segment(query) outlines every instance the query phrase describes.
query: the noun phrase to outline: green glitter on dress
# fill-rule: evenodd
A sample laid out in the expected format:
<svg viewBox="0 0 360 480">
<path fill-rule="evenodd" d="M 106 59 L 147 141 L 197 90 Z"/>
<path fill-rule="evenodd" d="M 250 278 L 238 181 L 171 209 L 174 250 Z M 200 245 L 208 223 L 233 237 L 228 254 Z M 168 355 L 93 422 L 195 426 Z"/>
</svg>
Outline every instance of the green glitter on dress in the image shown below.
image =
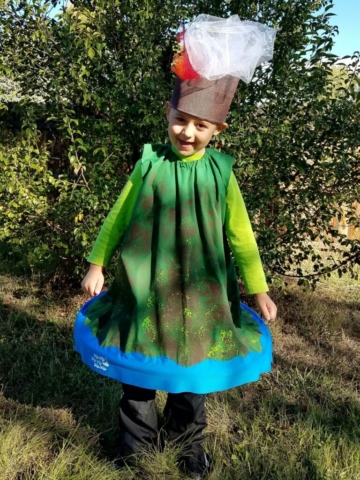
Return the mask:
<svg viewBox="0 0 360 480">
<path fill-rule="evenodd" d="M 149 317 L 148 317 L 142 322 L 142 326 L 148 334 L 151 340 L 154 341 L 156 340 L 156 331 Z"/>
<path fill-rule="evenodd" d="M 190 366 L 207 359 L 228 360 L 236 356 L 245 356 L 250 351 L 261 351 L 259 327 L 251 316 L 240 310 L 238 287 L 234 266 L 224 232 L 226 196 L 232 165 L 232 158 L 208 149 L 202 159 L 194 162 L 184 162 L 178 159 L 167 145 L 150 145 L 145 149 L 142 161 L 143 183 L 133 215 L 121 246 L 118 267 L 114 281 L 107 294 L 91 304 L 87 313 L 87 322 L 103 346 L 116 345 L 125 353 L 138 352 L 150 357 L 165 356 L 184 366 Z"/>
</svg>

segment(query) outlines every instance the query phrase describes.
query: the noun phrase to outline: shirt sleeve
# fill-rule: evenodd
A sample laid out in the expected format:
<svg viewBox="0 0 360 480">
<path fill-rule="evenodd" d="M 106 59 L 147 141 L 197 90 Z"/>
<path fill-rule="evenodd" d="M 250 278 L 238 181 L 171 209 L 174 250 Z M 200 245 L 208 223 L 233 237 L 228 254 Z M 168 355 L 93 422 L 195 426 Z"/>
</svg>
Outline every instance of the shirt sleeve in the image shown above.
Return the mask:
<svg viewBox="0 0 360 480">
<path fill-rule="evenodd" d="M 232 171 L 230 178 L 227 192 L 226 205 L 226 216 L 225 221 L 226 231 L 230 246 L 244 282 L 247 293 L 251 294 L 267 292 L 268 288 L 258 249 L 246 208 L 235 176 Z"/>
<path fill-rule="evenodd" d="M 120 243 L 125 231 L 129 224 L 136 204 L 142 183 L 141 166 L 141 162 L 137 162 L 133 171 L 116 202 L 104 222 L 90 254 L 87 258 L 88 262 L 105 267 L 109 262 Z"/>
</svg>

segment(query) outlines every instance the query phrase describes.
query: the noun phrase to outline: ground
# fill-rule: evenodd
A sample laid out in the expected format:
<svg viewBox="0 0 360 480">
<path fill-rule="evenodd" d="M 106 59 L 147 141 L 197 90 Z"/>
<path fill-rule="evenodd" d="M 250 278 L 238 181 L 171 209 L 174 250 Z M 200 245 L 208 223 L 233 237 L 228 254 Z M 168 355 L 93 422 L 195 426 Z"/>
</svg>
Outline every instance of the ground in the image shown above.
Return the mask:
<svg viewBox="0 0 360 480">
<path fill-rule="evenodd" d="M 207 404 L 209 425 L 207 431 L 206 449 L 214 459 L 215 467 L 209 479 L 268 480 L 360 480 L 360 283 L 344 275 L 340 280 L 335 275 L 319 283 L 315 292 L 304 291 L 295 284 L 270 292 L 279 307 L 278 320 L 271 327 L 274 343 L 274 369 L 258 382 L 225 392 L 209 395 Z M 120 473 L 113 470 L 114 442 L 120 388 L 116 382 L 98 375 L 85 366 L 73 350 L 72 331 L 75 313 L 86 298 L 78 291 L 64 293 L 39 286 L 38 280 L 12 276 L 7 265 L 0 265 L 0 480 L 59 480 L 162 479 L 175 480 L 184 478 L 177 470 L 175 462 L 176 452 L 170 445 L 160 454 L 152 450 L 140 458 L 137 466 Z M 157 403 L 160 415 L 165 402 L 165 392 L 158 392 Z"/>
</svg>

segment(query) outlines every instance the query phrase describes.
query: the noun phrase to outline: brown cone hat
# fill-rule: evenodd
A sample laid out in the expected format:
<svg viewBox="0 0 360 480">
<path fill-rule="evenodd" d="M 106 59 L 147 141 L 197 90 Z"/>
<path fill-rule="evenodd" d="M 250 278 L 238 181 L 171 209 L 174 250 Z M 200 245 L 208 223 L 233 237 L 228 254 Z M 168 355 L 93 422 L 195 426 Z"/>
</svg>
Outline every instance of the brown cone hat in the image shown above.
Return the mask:
<svg viewBox="0 0 360 480">
<path fill-rule="evenodd" d="M 170 103 L 170 106 L 184 113 L 201 118 L 215 124 L 219 124 L 224 123 L 239 81 L 239 79 L 230 75 L 228 75 L 220 79 L 211 81 L 203 78 L 188 80 L 182 80 L 177 77 Z"/>
</svg>

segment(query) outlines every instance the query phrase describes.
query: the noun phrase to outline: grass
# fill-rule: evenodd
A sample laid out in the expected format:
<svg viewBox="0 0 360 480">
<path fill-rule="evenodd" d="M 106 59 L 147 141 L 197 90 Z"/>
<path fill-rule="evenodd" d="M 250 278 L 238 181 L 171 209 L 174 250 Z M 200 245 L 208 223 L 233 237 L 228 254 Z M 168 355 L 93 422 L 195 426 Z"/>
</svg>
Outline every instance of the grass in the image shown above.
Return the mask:
<svg viewBox="0 0 360 480">
<path fill-rule="evenodd" d="M 206 448 L 214 460 L 214 469 L 209 479 L 268 480 L 360 480 L 360 282 L 351 281 L 346 275 L 340 279 L 335 275 L 320 284 L 315 292 L 305 292 L 295 285 L 289 285 L 286 291 L 273 291 L 272 295 L 279 307 L 279 318 L 271 328 L 274 341 L 274 369 L 257 383 L 210 395 L 207 402 L 208 422 Z M 144 453 L 136 467 L 120 472 L 113 471 L 111 462 L 116 453 L 115 442 L 120 387 L 116 382 L 98 375 L 85 366 L 73 350 L 72 329 L 75 312 L 86 299 L 78 292 L 70 295 L 39 288 L 37 281 L 11 276 L 6 267 L 0 267 L 0 480 L 62 480 L 159 479 L 178 480 L 186 478 L 176 469 L 176 449 L 168 445 L 163 453 L 152 451 Z M 158 392 L 157 403 L 160 416 L 166 397 L 165 392 Z"/>
</svg>

